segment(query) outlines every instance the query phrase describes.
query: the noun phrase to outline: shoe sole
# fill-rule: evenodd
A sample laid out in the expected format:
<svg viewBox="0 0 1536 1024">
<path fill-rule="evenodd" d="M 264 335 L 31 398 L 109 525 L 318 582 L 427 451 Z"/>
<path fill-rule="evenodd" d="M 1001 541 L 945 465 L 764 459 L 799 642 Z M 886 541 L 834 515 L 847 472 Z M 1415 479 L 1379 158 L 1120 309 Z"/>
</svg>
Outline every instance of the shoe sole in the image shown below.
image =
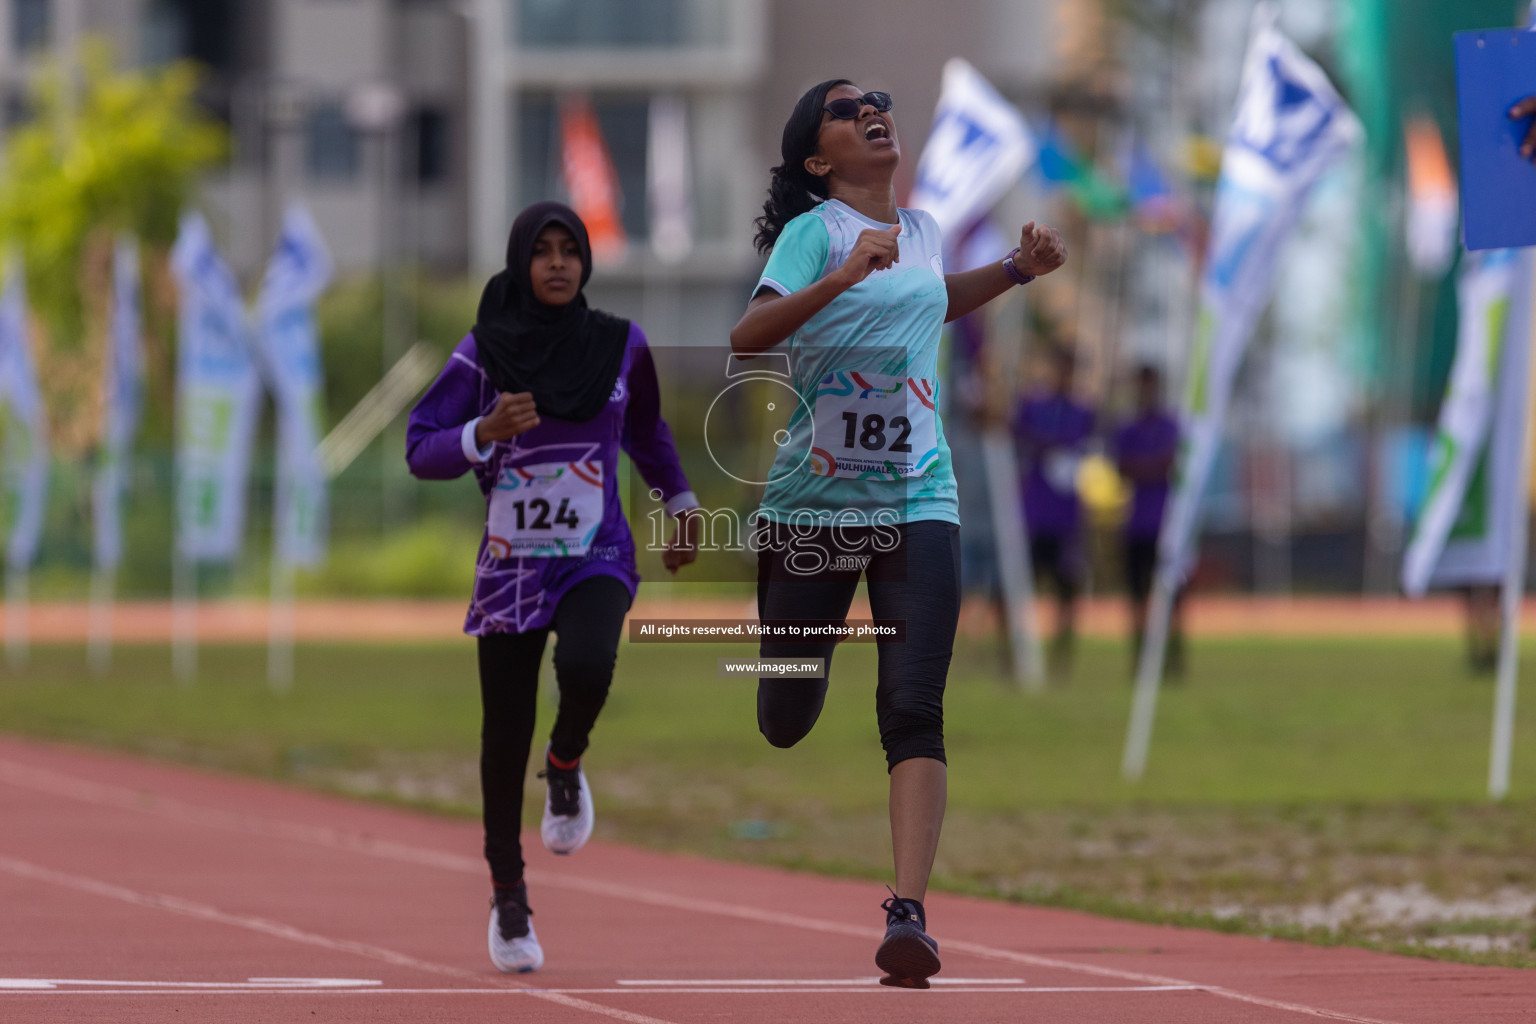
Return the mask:
<svg viewBox="0 0 1536 1024">
<path fill-rule="evenodd" d="M 937 954 L 916 929 L 912 928 L 887 938 L 876 953 L 875 964 L 887 974 L 879 980 L 881 985 L 925 990 L 930 987 L 927 979 L 940 971 L 941 963 Z"/>
</svg>

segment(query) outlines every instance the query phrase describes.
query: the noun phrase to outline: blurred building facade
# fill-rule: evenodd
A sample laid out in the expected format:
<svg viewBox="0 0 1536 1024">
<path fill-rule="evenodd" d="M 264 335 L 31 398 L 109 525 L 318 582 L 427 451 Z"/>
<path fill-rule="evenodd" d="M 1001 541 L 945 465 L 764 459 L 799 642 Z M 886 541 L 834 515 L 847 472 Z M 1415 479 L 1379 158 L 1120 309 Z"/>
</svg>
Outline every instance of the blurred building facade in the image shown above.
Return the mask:
<svg viewBox="0 0 1536 1024">
<path fill-rule="evenodd" d="M 313 208 L 342 267 L 359 271 L 395 259 L 450 271 L 486 272 L 501 264 L 507 222 L 522 204 L 563 193 L 558 111 L 561 98 L 574 93 L 590 98 L 618 174 L 629 253 L 601 276 L 603 283 L 628 291 L 659 279 L 692 288 L 751 275 L 751 232 L 784 119 L 803 88 L 826 76 L 846 76 L 895 93 L 906 155 L 905 189 L 925 134 L 944 59 L 964 54 L 1008 91 L 1044 80 L 1061 54 L 1056 38 L 1074 31 L 1071 4 L 1053 0 L 972 0 L 937 17 L 923 0 L 892 0 L 877 7 L 837 0 L 147 0 L 0 0 L 0 128 L 26 116 L 28 91 L 48 54 L 65 54 L 84 35 L 107 36 L 126 65 L 151 65 L 187 56 L 208 68 L 204 99 L 229 124 L 234 142 L 231 166 L 208 185 L 207 200 L 238 268 L 250 273 L 260 266 L 286 197 L 302 195 Z M 648 246 L 647 110 L 656 97 L 677 98 L 685 109 L 693 245 L 685 255 L 658 269 Z"/>
<path fill-rule="evenodd" d="M 470 183 L 477 215 L 471 231 L 470 265 L 481 274 L 501 266 L 509 217 L 529 201 L 563 194 L 557 109 L 563 94 L 589 96 L 610 149 L 622 193 L 623 224 L 631 243 L 623 258 L 601 269 L 593 281 L 593 301 L 639 320 L 660 344 L 723 344 L 761 264 L 751 243 L 785 120 L 802 91 L 824 78 L 843 77 L 893 93 L 904 158 L 898 193 L 907 191 L 936 100 L 941 67 L 947 58 L 963 54 L 1008 91 L 1046 79 L 1056 55 L 1053 39 L 1061 30 L 1058 0 L 970 0 L 937 16 L 926 0 L 889 0 L 877 6 L 835 0 L 477 0 L 473 96 L 475 132 Z M 650 243 L 646 111 L 659 96 L 683 101 L 693 241 L 688 252 L 662 259 Z"/>
</svg>

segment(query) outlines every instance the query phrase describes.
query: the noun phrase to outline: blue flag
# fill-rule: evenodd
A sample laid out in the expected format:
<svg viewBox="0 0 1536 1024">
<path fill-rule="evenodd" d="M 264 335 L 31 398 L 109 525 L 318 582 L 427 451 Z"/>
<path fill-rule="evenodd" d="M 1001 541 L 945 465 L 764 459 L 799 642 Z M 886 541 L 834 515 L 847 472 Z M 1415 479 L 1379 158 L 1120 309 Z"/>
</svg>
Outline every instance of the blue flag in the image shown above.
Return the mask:
<svg viewBox="0 0 1536 1024">
<path fill-rule="evenodd" d="M 1255 323 L 1269 296 L 1279 250 L 1313 184 L 1363 137 L 1361 126 L 1321 69 L 1276 28 L 1271 7 L 1267 18 L 1262 14 L 1247 55 L 1235 114 L 1223 156 L 1188 379 L 1185 414 L 1187 445 L 1160 539 L 1159 567 L 1171 587 L 1190 567 L 1200 497 L 1214 462 L 1232 389 Z"/>
<path fill-rule="evenodd" d="M 272 382 L 278 415 L 279 456 L 275 503 L 275 541 L 279 557 L 293 565 L 314 566 L 325 557 L 327 522 L 327 475 L 316 451 L 322 435 L 323 374 L 313 306 L 333 275 L 332 259 L 317 226 L 302 205 L 290 207 L 258 299 L 256 338 L 268 379 Z"/>
<path fill-rule="evenodd" d="M 119 238 L 114 257 L 114 292 L 103 385 L 104 403 L 103 431 L 93 489 L 95 563 L 99 569 L 110 570 L 118 567 L 122 556 L 121 504 L 128 477 L 133 441 L 141 421 L 144 368 L 138 241 L 131 237 Z"/>
<path fill-rule="evenodd" d="M 6 260 L 4 289 L 0 296 L 0 405 L 3 409 L 5 425 L 4 460 L 5 493 L 10 510 L 10 528 L 5 557 L 11 567 L 27 570 L 35 559 L 44 523 L 49 462 L 45 410 L 31 349 L 24 264 L 19 253 L 12 252 Z"/>
<path fill-rule="evenodd" d="M 172 252 L 172 264 L 181 292 L 178 334 L 176 431 L 177 501 L 177 543 L 181 556 L 191 561 L 232 561 L 238 554 L 242 540 L 247 490 L 261 385 L 251 354 L 244 307 L 234 276 L 218 252 L 206 221 L 196 213 L 182 219 L 179 238 Z"/>
<path fill-rule="evenodd" d="M 957 236 L 987 212 L 1014 185 L 1035 157 L 1035 141 L 1022 115 L 973 66 L 956 57 L 945 64 L 940 98 L 929 137 L 918 164 L 916 183 L 906 206 L 929 211 L 946 237 Z"/>
</svg>

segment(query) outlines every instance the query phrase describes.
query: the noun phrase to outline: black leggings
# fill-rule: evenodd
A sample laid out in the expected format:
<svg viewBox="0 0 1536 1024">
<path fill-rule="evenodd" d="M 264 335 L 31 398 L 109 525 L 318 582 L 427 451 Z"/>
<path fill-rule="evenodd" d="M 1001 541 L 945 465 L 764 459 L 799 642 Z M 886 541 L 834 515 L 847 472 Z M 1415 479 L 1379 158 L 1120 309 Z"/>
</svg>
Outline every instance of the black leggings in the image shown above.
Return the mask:
<svg viewBox="0 0 1536 1024">
<path fill-rule="evenodd" d="M 943 737 L 943 696 L 958 622 L 960 590 L 958 526 L 942 521 L 918 521 L 886 529 L 900 534 L 893 551 L 874 550 L 871 530 L 844 529 L 840 539 L 832 527 L 790 542 L 783 527 L 774 527 L 759 554 L 758 605 L 761 620 L 812 620 L 837 624 L 845 619 L 860 579 L 863 556 L 872 614 L 876 620 L 905 620 L 905 642 L 878 641 L 877 721 L 889 768 L 906 759 L 925 757 L 945 761 Z M 823 708 L 836 641 L 819 639 L 806 641 L 763 641 L 760 647 L 761 658 L 826 658 L 827 679 L 759 678 L 758 719 L 761 732 L 774 746 L 790 747 L 809 733 Z M 828 560 L 832 563 L 808 572 L 805 566 Z M 805 553 L 820 550 L 828 559 Z"/>
<path fill-rule="evenodd" d="M 626 587 L 614 577 L 598 576 L 577 583 L 559 602 L 550 626 L 517 634 L 489 634 L 478 637 L 478 655 L 483 713 L 480 766 L 486 856 L 494 882 L 510 886 L 521 879 L 524 871 L 520 833 L 525 778 L 534 728 L 539 669 L 548 636 L 552 629 L 558 636 L 553 659 L 561 701 L 550 739 L 551 753 L 563 762 L 578 759 L 587 748 L 589 734 L 605 702 L 611 682 L 624 618 L 632 600 Z"/>
</svg>

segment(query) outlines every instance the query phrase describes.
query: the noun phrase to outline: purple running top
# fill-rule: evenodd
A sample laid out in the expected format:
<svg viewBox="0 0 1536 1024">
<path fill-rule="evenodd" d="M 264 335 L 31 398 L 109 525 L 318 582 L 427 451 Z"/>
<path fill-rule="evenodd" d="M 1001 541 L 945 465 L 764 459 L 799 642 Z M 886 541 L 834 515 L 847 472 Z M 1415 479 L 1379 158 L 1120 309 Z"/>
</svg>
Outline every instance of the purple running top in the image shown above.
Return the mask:
<svg viewBox="0 0 1536 1024">
<path fill-rule="evenodd" d="M 622 367 L 605 409 L 590 421 L 578 422 L 542 417 L 539 426 L 509 440 L 476 449 L 474 433 L 478 419 L 492 410 L 498 395 L 479 363 L 473 334 L 460 341 L 441 372 L 411 412 L 407 436 L 407 460 L 411 473 L 421 479 L 447 480 L 473 470 L 490 513 L 493 494 L 529 477 L 526 467 L 563 464 L 594 480 L 601 465 L 601 523 L 583 539 L 590 545 L 582 555 L 531 557 L 507 553 L 505 542 L 485 530 L 479 544 L 473 593 L 464 628 L 467 634 L 519 633 L 547 627 L 560 600 L 574 584 L 601 574 L 623 581 L 633 597 L 638 585 L 634 541 L 622 509 L 617 483 L 617 461 L 620 448 L 629 455 L 648 486 L 660 491 L 669 515 L 698 505 L 683 473 L 670 429 L 661 416 L 658 379 L 643 331 L 632 323 Z"/>
</svg>

